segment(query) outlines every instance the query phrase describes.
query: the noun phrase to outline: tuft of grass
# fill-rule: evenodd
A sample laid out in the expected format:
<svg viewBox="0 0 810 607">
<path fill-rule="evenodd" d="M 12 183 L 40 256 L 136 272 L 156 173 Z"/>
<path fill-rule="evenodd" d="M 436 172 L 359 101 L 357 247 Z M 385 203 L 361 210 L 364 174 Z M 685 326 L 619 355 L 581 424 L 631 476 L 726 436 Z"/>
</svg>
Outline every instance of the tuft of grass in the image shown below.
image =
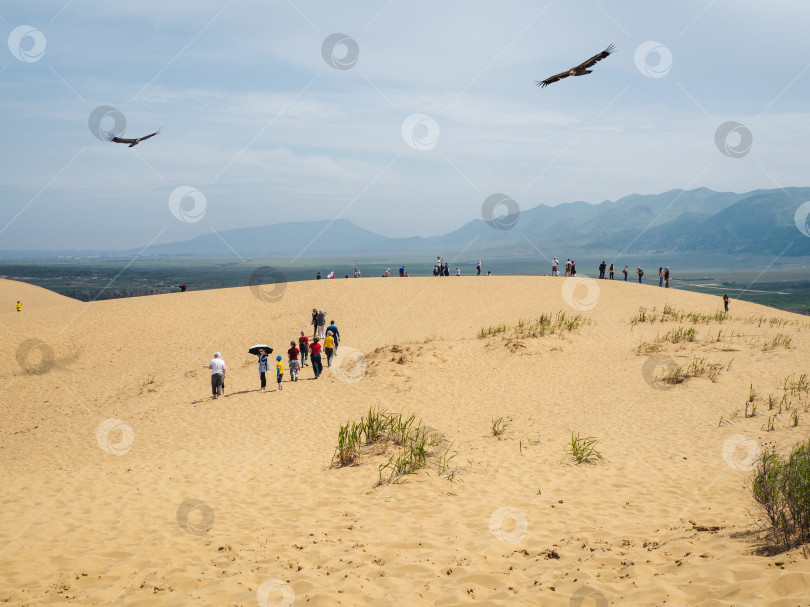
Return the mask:
<svg viewBox="0 0 810 607">
<path fill-rule="evenodd" d="M 570 446 L 572 460 L 578 464 L 587 463 L 592 463 L 598 460 L 603 461 L 604 459 L 600 452 L 594 447 L 598 440 L 596 437 L 580 437 L 578 432 L 576 435 L 572 432 Z"/>
<path fill-rule="evenodd" d="M 777 419 L 776 415 L 769 416 L 767 421 L 761 428 L 762 431 L 770 432 L 775 430 L 775 426 Z"/>
<path fill-rule="evenodd" d="M 686 321 L 695 324 L 708 324 L 712 322 L 721 323 L 729 319 L 724 312 L 718 310 L 713 313 L 691 312 L 685 312 L 674 308 L 666 303 L 660 315 L 660 322 L 682 322 Z M 635 317 L 631 318 L 631 325 L 647 322 L 651 323 L 659 320 L 659 316 L 655 312 L 655 307 L 649 312 L 643 305 Z"/>
<path fill-rule="evenodd" d="M 506 431 L 510 424 L 510 420 L 506 419 L 503 417 L 498 417 L 500 418 L 493 419 L 491 425 L 491 431 L 493 436 L 497 437 L 501 437 Z"/>
<path fill-rule="evenodd" d="M 653 322 L 659 317 L 655 312 L 655 308 L 648 312 L 647 307 L 640 306 L 637 315 L 633 317 L 630 321 L 633 326 L 640 323 Z"/>
<path fill-rule="evenodd" d="M 794 409 L 791 414 L 790 418 L 790 422 L 792 428 L 798 426 L 799 422 L 799 415 L 798 410 Z"/>
<path fill-rule="evenodd" d="M 542 313 L 539 317 L 530 320 L 522 319 L 513 326 L 501 324 L 480 329 L 478 333 L 478 339 L 493 337 L 500 334 L 506 339 L 515 340 L 541 337 L 552 334 L 562 335 L 566 332 L 573 332 L 583 325 L 590 324 L 589 320 L 579 314 L 571 316 L 564 311 L 560 311 L 555 315 Z"/>
<path fill-rule="evenodd" d="M 668 332 L 662 337 L 655 340 L 660 343 L 665 342 L 669 342 L 675 344 L 682 342 L 694 342 L 696 337 L 696 331 L 694 327 L 686 328 L 682 326 Z"/>
<path fill-rule="evenodd" d="M 356 463 L 360 455 L 361 437 L 362 432 L 361 427 L 355 422 L 340 426 L 338 440 L 338 444 L 330 466 L 337 468 L 352 465 Z"/>
<path fill-rule="evenodd" d="M 783 333 L 778 333 L 771 341 L 767 342 L 763 345 L 763 352 L 768 352 L 777 348 L 778 347 L 783 347 L 788 350 L 792 341 L 792 337 Z"/>
<path fill-rule="evenodd" d="M 448 444 L 442 434 L 426 428 L 421 422 L 416 423 L 415 415 L 405 416 L 401 413 L 394 414 L 378 407 L 373 407 L 357 422 L 349 422 L 339 428 L 338 442 L 330 467 L 337 468 L 358 464 L 361 456 L 365 451 L 377 454 L 387 451 L 388 446 L 392 444 L 398 448 L 396 453 L 390 456 L 387 462 L 380 466 L 378 484 L 393 482 L 405 475 L 410 474 L 427 467 L 438 446 Z M 449 476 L 450 462 L 457 452 L 449 453 L 449 449 L 445 449 L 439 458 L 437 466 L 442 476 Z M 452 473 L 453 478 L 457 471 Z"/>
<path fill-rule="evenodd" d="M 705 376 L 715 383 L 725 365 L 713 363 L 707 363 L 705 359 L 695 357 L 691 363 L 686 367 L 679 366 L 669 370 L 662 376 L 661 381 L 671 384 L 679 384 L 691 378 Z M 731 363 L 729 363 L 727 368 L 730 368 Z"/>
</svg>

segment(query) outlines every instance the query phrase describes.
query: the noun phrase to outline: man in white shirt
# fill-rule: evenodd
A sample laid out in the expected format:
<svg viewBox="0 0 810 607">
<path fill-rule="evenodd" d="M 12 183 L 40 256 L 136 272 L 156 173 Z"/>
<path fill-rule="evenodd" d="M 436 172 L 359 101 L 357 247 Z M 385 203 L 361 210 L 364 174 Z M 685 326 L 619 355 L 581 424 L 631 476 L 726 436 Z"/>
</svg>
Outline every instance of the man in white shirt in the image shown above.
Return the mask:
<svg viewBox="0 0 810 607">
<path fill-rule="evenodd" d="M 211 375 L 212 397 L 213 399 L 217 399 L 220 393 L 224 393 L 224 380 L 227 369 L 224 361 L 221 356 L 220 352 L 215 352 L 214 357 L 208 365 L 204 365 L 205 368 L 211 369 L 212 373 Z"/>
</svg>

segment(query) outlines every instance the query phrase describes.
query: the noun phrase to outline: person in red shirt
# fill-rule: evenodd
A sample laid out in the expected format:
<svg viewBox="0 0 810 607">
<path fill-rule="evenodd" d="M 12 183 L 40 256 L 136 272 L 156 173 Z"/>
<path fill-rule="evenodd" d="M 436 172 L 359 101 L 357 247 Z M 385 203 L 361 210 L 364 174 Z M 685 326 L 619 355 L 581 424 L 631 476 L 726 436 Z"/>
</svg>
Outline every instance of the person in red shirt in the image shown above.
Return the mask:
<svg viewBox="0 0 810 607">
<path fill-rule="evenodd" d="M 308 366 L 307 362 L 309 350 L 309 339 L 306 335 L 304 331 L 301 331 L 301 335 L 298 340 L 299 344 L 298 346 L 301 357 L 301 366 Z"/>
<path fill-rule="evenodd" d="M 297 381 L 298 379 L 299 362 L 298 360 L 299 350 L 296 346 L 295 341 L 290 342 L 291 347 L 288 351 L 288 358 L 290 370 L 290 381 Z"/>
<path fill-rule="evenodd" d="M 313 337 L 313 342 L 310 347 L 310 359 L 312 363 L 313 370 L 315 374 L 316 380 L 322 372 L 323 368 L 321 360 L 321 352 L 322 348 L 319 337 Z"/>
</svg>

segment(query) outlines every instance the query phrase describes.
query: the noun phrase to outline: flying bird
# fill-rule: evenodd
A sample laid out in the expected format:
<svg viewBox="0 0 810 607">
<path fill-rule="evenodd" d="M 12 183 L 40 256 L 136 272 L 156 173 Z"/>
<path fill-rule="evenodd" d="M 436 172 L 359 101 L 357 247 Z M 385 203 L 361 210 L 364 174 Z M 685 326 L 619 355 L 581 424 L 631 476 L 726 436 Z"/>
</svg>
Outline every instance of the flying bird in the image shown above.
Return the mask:
<svg viewBox="0 0 810 607">
<path fill-rule="evenodd" d="M 607 57 L 615 51 L 615 46 L 611 43 L 605 50 L 595 55 L 579 65 L 568 70 L 560 73 L 541 81 L 536 81 L 536 86 L 545 87 L 551 84 L 569 76 L 580 76 L 592 73 L 588 68 L 592 67 L 598 62 Z"/>
<path fill-rule="evenodd" d="M 112 142 L 119 143 L 129 144 L 129 147 L 134 147 L 139 143 L 156 135 L 160 133 L 161 129 L 159 128 L 157 131 L 145 136 L 133 139 L 131 138 L 122 138 L 115 135 L 109 132 L 105 132 L 105 135 L 108 141 Z"/>
</svg>

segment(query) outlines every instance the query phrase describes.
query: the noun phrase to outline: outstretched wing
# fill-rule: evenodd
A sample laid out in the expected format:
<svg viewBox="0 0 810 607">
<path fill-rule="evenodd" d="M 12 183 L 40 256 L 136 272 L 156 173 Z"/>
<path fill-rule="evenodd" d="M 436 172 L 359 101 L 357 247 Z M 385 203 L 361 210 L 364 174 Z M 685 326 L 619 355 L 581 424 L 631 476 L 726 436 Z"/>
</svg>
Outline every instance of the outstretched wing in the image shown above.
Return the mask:
<svg viewBox="0 0 810 607">
<path fill-rule="evenodd" d="M 137 141 L 140 142 L 150 138 L 158 134 L 160 134 L 161 130 L 161 128 L 160 127 L 157 131 L 145 136 L 138 138 Z"/>
<path fill-rule="evenodd" d="M 615 46 L 611 43 L 605 50 L 590 58 L 575 68 L 578 72 L 581 68 L 583 70 L 593 66 L 598 62 L 607 57 L 612 53 L 615 52 Z"/>
<path fill-rule="evenodd" d="M 536 81 L 536 85 L 543 88 L 566 77 L 570 76 L 570 71 L 565 71 L 560 73 L 546 79 L 542 81 Z"/>
<path fill-rule="evenodd" d="M 104 131 L 104 134 L 106 139 L 111 142 L 120 143 L 131 144 L 137 140 L 126 138 L 121 138 L 114 135 L 113 133 Z"/>
</svg>

